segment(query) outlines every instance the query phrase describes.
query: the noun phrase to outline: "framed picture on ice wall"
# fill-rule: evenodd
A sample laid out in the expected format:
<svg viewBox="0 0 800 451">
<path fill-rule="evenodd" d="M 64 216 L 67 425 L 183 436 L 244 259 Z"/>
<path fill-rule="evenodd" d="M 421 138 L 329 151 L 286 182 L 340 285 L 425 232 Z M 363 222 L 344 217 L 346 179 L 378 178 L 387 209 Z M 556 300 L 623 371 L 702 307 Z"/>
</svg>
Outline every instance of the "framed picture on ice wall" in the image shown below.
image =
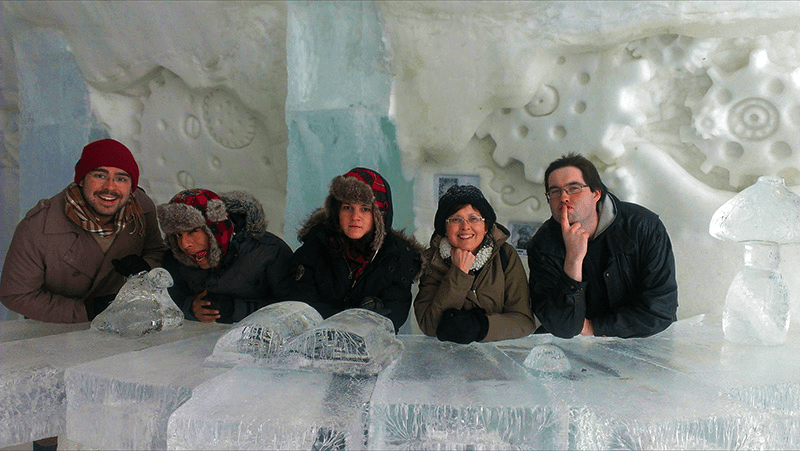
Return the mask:
<svg viewBox="0 0 800 451">
<path fill-rule="evenodd" d="M 530 240 L 538 229 L 542 224 L 542 222 L 533 222 L 509 221 L 509 227 L 511 234 L 509 241 L 520 256 L 527 256 L 527 245 Z"/>
<path fill-rule="evenodd" d="M 472 185 L 478 187 L 480 190 L 480 176 L 476 174 L 436 174 L 434 180 L 434 206 L 438 205 L 438 201 L 441 196 L 444 195 L 449 188 L 454 185 Z"/>
</svg>

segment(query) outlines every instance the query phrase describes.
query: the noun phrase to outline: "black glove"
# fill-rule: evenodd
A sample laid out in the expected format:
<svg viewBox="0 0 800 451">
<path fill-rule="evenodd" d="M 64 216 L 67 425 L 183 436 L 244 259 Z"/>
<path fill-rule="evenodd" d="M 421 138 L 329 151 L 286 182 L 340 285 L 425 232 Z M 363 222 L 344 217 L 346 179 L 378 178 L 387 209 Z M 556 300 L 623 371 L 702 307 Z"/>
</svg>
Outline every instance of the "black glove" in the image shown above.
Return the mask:
<svg viewBox="0 0 800 451">
<path fill-rule="evenodd" d="M 132 254 L 119 259 L 113 259 L 111 262 L 117 272 L 125 277 L 138 274 L 144 271 L 146 272 L 151 270 L 150 266 L 140 255 Z"/>
<path fill-rule="evenodd" d="M 221 316 L 216 322 L 227 323 L 231 323 L 233 320 L 233 316 L 235 312 L 235 300 L 233 296 L 227 294 L 217 293 L 207 293 L 205 299 L 211 303 L 207 308 L 217 310 Z"/>
<path fill-rule="evenodd" d="M 116 295 L 112 294 L 112 295 L 99 296 L 92 299 L 90 303 L 86 305 L 87 315 L 90 322 L 98 315 L 108 307 L 115 299 Z"/>
<path fill-rule="evenodd" d="M 437 328 L 437 338 L 442 341 L 449 341 L 462 344 L 466 344 L 476 341 L 480 341 L 487 335 L 489 327 L 489 322 L 484 309 L 480 308 L 474 308 L 470 310 L 449 309 L 444 312 Z"/>
<path fill-rule="evenodd" d="M 391 308 L 386 307 L 381 299 L 377 297 L 371 296 L 365 296 L 360 305 L 360 308 L 366 309 L 387 317 L 392 312 Z"/>
</svg>

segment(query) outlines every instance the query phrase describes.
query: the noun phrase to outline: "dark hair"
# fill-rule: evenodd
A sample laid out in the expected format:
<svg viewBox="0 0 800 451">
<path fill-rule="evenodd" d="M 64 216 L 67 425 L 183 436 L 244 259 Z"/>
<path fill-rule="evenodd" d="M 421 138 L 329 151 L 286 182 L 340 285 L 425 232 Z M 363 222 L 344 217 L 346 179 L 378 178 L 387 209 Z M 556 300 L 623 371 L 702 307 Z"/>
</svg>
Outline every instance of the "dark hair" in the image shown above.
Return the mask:
<svg viewBox="0 0 800 451">
<path fill-rule="evenodd" d="M 566 167 L 575 167 L 581 171 L 585 183 L 589 186 L 592 191 L 601 191 L 601 201 L 604 197 L 608 190 L 602 181 L 596 168 L 593 163 L 581 155 L 576 153 L 569 153 L 554 161 L 549 165 L 545 172 L 544 177 L 545 191 L 549 191 L 549 177 L 551 173 L 558 169 Z"/>
<path fill-rule="evenodd" d="M 471 205 L 472 204 L 466 203 L 460 203 L 454 205 L 446 211 L 446 218 L 448 218 L 453 215 L 461 209 Z M 475 208 L 474 205 L 473 208 Z"/>
<path fill-rule="evenodd" d="M 353 240 L 347 237 L 342 229 L 338 214 L 343 203 L 337 199 L 331 198 L 331 207 L 337 214 L 328 215 L 324 223 L 330 239 L 328 243 L 331 250 L 337 253 L 341 253 L 348 247 L 348 243 L 352 243 L 350 247 L 357 252 L 366 256 L 370 256 L 369 247 L 375 236 L 375 229 L 376 227 L 374 223 L 372 229 L 366 233 L 363 237 L 357 240 Z"/>
</svg>

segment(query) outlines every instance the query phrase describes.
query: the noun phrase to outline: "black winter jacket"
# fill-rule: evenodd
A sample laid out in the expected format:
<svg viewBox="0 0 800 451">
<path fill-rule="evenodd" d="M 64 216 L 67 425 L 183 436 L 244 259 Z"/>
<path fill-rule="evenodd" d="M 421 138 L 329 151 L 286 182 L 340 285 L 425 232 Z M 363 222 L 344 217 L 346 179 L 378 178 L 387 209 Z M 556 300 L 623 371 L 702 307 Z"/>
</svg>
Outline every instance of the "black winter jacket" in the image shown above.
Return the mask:
<svg viewBox="0 0 800 451">
<path fill-rule="evenodd" d="M 266 231 L 262 236 L 256 238 L 246 233 L 237 233 L 230 242 L 228 249 L 217 268 L 203 269 L 182 265 L 174 257 L 171 250 L 166 252 L 163 265 L 173 277 L 174 285 L 168 289 L 170 295 L 188 319 L 196 320 L 191 308 L 193 300 L 204 290 L 208 292 L 206 299 L 212 301 L 212 306 L 219 309 L 221 317 L 216 321 L 222 323 L 237 322 L 264 306 L 287 299 L 289 285 L 293 273 L 290 264 L 292 252 L 290 247 L 278 237 Z"/>
<path fill-rule="evenodd" d="M 379 298 L 387 309 L 392 310 L 385 315 L 392 320 L 396 331 L 406 322 L 412 301 L 411 286 L 421 271 L 421 255 L 422 247 L 413 239 L 391 229 L 387 231 L 383 244 L 358 278 L 352 279 L 348 264 L 343 254 L 329 249 L 325 225 L 320 223 L 310 228 L 302 238 L 303 243 L 295 252 L 292 258 L 292 267 L 296 270 L 291 299 L 303 301 L 315 308 L 324 319 L 349 308 L 359 307 L 366 296 L 373 296 Z"/>
<path fill-rule="evenodd" d="M 583 264 L 584 282 L 575 282 L 562 270 L 566 254 L 560 223 L 552 217 L 542 225 L 530 242 L 528 252 L 532 309 L 546 331 L 563 338 L 571 338 L 581 332 L 585 318 L 592 320 L 595 336 L 642 337 L 652 335 L 662 331 L 675 321 L 678 303 L 675 263 L 670 240 L 665 227 L 656 214 L 638 205 L 621 201 L 609 193 L 606 197 L 616 208 L 616 217 L 606 230 L 589 242 L 589 248 Z"/>
</svg>

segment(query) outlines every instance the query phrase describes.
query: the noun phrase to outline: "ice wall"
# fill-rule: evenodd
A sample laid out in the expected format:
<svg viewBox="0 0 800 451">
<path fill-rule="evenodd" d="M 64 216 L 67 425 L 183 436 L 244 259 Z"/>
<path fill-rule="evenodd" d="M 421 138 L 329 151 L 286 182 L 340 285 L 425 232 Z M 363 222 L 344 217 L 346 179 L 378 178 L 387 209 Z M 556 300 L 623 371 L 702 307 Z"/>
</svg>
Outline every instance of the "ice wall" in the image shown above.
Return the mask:
<svg viewBox="0 0 800 451">
<path fill-rule="evenodd" d="M 24 197 L 3 200 L 2 211 L 21 216 L 32 204 L 30 200 L 51 196 L 56 188 L 25 179 L 24 173 L 37 173 L 41 150 L 25 139 L 24 125 L 51 129 L 52 135 L 101 131 L 130 145 L 142 167 L 142 185 L 158 203 L 185 187 L 202 186 L 218 190 L 247 189 L 263 200 L 272 231 L 284 236 L 293 247 L 296 227 L 324 198 L 330 178 L 356 165 L 374 166 L 392 182 L 396 205 L 396 224 L 429 241 L 440 175 L 477 179 L 503 223 L 544 221 L 549 217 L 541 178 L 544 165 L 564 152 L 576 149 L 596 161 L 608 186 L 623 199 L 641 203 L 660 214 L 672 236 L 678 270 L 681 318 L 705 311 L 721 311 L 725 293 L 742 259 L 740 247 L 716 241 L 706 233 L 712 212 L 761 175 L 781 175 L 794 192 L 800 179 L 800 152 L 797 148 L 800 51 L 800 3 L 775 1 L 757 2 L 482 2 L 2 2 L 0 109 L 3 119 L 1 183 L 24 188 Z M 61 188 L 71 179 L 72 167 L 83 143 L 49 139 L 57 164 L 51 164 L 53 185 Z M 40 82 L 43 94 L 64 86 L 70 95 L 46 100 L 69 110 L 48 111 L 22 92 Z M 26 36 L 50 36 L 44 44 L 58 48 L 60 56 L 35 63 L 30 54 L 37 48 Z M 800 274 L 786 270 L 795 316 L 799 313 Z M 800 261 L 796 245 L 783 248 L 783 268 L 795 268 Z M 14 226 L 4 219 L 0 245 L 8 242 Z"/>
<path fill-rule="evenodd" d="M 285 237 L 294 248 L 297 244 L 296 231 L 313 210 L 322 206 L 327 195 L 330 180 L 356 166 L 374 168 L 390 181 L 395 212 L 410 212 L 413 206 L 412 186 L 403 176 L 395 135 L 395 127 L 388 115 L 391 89 L 391 73 L 375 4 L 371 2 L 290 2 L 287 37 L 287 63 L 289 75 L 289 87 L 286 102 L 286 121 L 289 128 L 290 143 L 288 149 L 290 176 L 286 192 L 287 205 Z M 396 214 L 393 226 L 396 230 L 407 228 L 412 232 L 413 220 L 410 214 Z"/>
</svg>

